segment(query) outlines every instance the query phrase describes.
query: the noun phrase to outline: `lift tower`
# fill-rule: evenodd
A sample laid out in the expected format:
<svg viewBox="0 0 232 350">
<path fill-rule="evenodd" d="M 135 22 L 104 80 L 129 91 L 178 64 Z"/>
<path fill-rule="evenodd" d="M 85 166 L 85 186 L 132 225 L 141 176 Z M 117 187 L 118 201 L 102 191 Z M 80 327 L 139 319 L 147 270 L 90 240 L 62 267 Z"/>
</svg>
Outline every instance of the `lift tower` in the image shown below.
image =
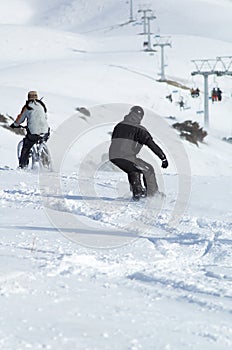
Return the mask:
<svg viewBox="0 0 232 350">
<path fill-rule="evenodd" d="M 140 34 L 144 35 L 147 35 L 148 34 L 147 25 L 148 27 L 148 22 L 147 17 L 148 19 L 148 15 L 149 11 L 151 14 L 152 10 L 150 9 L 140 9 L 139 8 L 138 13 L 142 13 L 144 15 L 141 17 L 143 21 L 143 33 Z"/>
<path fill-rule="evenodd" d="M 209 75 L 218 75 L 216 76 L 232 75 L 232 71 L 230 70 L 232 66 L 232 56 L 220 56 L 215 59 L 205 59 L 193 60 L 191 61 L 195 64 L 196 70 L 191 73 L 192 76 L 198 75 L 202 75 L 204 78 L 204 124 L 207 129 L 209 129 L 209 96 L 208 79 Z"/>
<path fill-rule="evenodd" d="M 167 46 L 171 47 L 171 40 L 169 36 L 157 36 L 159 35 L 155 36 L 156 42 L 153 46 L 155 47 L 159 46 L 161 49 L 161 67 L 160 80 L 161 82 L 166 80 L 165 75 L 165 71 L 164 54 L 164 48 Z"/>
</svg>

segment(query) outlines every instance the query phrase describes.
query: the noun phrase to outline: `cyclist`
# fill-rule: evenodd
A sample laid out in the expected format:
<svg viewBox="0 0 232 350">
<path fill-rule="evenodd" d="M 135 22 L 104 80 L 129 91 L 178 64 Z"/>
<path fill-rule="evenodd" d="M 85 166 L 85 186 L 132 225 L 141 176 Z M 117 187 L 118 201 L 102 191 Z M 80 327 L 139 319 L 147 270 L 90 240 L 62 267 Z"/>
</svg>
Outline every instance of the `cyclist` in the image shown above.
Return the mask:
<svg viewBox="0 0 232 350">
<path fill-rule="evenodd" d="M 29 91 L 28 93 L 27 100 L 20 113 L 17 117 L 15 121 L 10 125 L 13 128 L 17 128 L 22 123 L 26 120 L 27 122 L 27 134 L 23 140 L 23 145 L 21 153 L 19 160 L 19 168 L 27 168 L 30 150 L 33 146 L 36 143 L 42 138 L 46 141 L 48 140 L 50 133 L 50 129 L 47 120 L 47 109 L 44 103 L 38 97 L 38 93 L 35 91 Z"/>
</svg>

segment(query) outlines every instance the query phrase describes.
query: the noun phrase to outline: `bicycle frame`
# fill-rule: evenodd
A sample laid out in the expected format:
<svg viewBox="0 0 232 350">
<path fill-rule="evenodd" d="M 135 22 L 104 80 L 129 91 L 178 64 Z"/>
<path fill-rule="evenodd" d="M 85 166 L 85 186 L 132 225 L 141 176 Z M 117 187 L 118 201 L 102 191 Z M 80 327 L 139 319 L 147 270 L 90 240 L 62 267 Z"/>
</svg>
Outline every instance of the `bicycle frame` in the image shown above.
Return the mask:
<svg viewBox="0 0 232 350">
<path fill-rule="evenodd" d="M 47 146 L 45 142 L 40 140 L 40 141 L 34 144 L 31 149 L 29 155 L 29 163 L 31 168 L 33 169 L 38 168 L 38 166 L 41 168 L 46 168 L 51 170 L 51 160 L 50 153 Z M 18 143 L 17 150 L 17 154 L 19 160 L 21 153 L 23 145 L 23 140 L 22 140 Z"/>
</svg>

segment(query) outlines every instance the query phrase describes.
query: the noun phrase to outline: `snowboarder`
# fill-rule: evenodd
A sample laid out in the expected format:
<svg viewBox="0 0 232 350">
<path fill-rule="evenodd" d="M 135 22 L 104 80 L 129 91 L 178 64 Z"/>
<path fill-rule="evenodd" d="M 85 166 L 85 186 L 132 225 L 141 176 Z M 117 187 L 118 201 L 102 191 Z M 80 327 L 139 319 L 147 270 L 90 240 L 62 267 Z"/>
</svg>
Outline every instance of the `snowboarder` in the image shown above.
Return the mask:
<svg viewBox="0 0 232 350">
<path fill-rule="evenodd" d="M 12 128 L 16 128 L 27 119 L 27 134 L 23 140 L 23 145 L 21 153 L 19 160 L 19 168 L 26 168 L 28 164 L 29 155 L 30 151 L 34 144 L 40 140 L 42 135 L 44 136 L 43 139 L 48 140 L 50 133 L 50 129 L 48 125 L 47 118 L 47 109 L 44 103 L 38 97 L 38 93 L 35 91 L 29 91 L 28 94 L 26 103 L 23 107 L 20 114 L 19 114 L 14 122 L 10 125 Z"/>
<path fill-rule="evenodd" d="M 167 159 L 161 148 L 154 142 L 152 137 L 145 127 L 141 126 L 141 121 L 144 115 L 144 110 L 139 106 L 133 106 L 123 120 L 116 125 L 113 131 L 111 144 L 109 150 L 109 157 L 110 161 L 126 173 L 128 174 L 128 180 L 133 193 L 133 199 L 138 200 L 144 196 L 153 196 L 159 192 L 154 169 L 152 165 L 137 157 L 137 155 L 144 144 L 148 147 L 161 159 L 163 168 L 168 168 L 168 163 Z M 141 179 L 141 173 L 143 176 L 143 181 L 145 188 L 142 186 Z"/>
</svg>

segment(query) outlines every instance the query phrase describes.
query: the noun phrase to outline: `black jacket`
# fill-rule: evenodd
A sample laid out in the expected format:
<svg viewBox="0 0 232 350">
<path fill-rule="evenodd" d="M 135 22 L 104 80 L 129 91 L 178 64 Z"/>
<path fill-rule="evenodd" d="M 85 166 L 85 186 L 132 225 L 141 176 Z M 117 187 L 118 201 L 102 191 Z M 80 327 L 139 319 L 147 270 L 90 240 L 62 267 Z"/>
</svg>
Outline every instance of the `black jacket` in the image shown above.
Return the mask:
<svg viewBox="0 0 232 350">
<path fill-rule="evenodd" d="M 109 151 L 109 159 L 123 158 L 129 160 L 134 158 L 138 154 L 144 144 L 148 147 L 162 160 L 166 158 L 165 154 L 158 145 L 154 142 L 152 137 L 145 127 L 140 125 L 140 121 L 136 119 L 134 115 L 128 114 L 130 115 L 125 116 L 123 121 L 116 125 L 113 131 L 111 145 Z"/>
</svg>

